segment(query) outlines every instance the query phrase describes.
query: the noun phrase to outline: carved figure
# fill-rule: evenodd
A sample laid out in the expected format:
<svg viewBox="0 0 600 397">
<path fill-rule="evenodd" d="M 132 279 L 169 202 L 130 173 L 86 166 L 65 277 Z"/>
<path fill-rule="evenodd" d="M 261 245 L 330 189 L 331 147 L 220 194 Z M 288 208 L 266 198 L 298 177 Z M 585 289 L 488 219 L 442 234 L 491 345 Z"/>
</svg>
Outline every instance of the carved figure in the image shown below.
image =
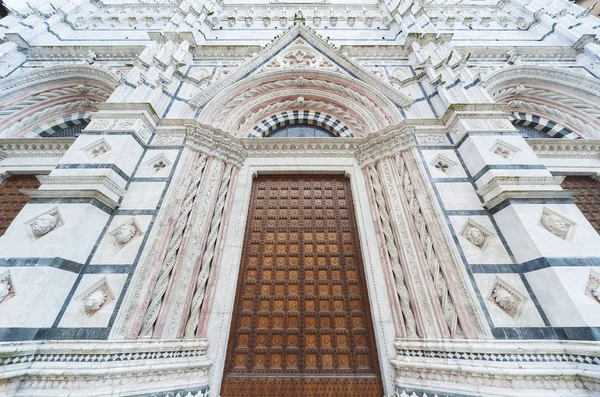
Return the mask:
<svg viewBox="0 0 600 397">
<path fill-rule="evenodd" d="M 7 277 L 3 278 L 5 279 L 0 280 L 0 303 L 4 301 L 5 298 L 9 295 L 11 287 L 10 279 Z"/>
<path fill-rule="evenodd" d="M 33 222 L 32 222 L 30 226 L 35 238 L 39 238 L 51 231 L 58 223 L 59 220 L 57 214 L 47 214 L 39 217 Z"/>
<path fill-rule="evenodd" d="M 518 302 L 515 298 L 510 292 L 503 288 L 496 286 L 492 295 L 493 299 L 499 306 L 510 314 L 516 313 L 518 306 Z"/>
<path fill-rule="evenodd" d="M 487 236 L 479 229 L 475 227 L 471 227 L 465 232 L 465 236 L 467 239 L 469 241 L 476 246 L 480 248 L 485 244 Z"/>
<path fill-rule="evenodd" d="M 571 226 L 564 220 L 560 217 L 556 215 L 548 213 L 544 213 L 541 222 L 544 227 L 550 232 L 555 235 L 564 239 L 566 238 L 568 233 Z"/>
<path fill-rule="evenodd" d="M 113 233 L 113 236 L 116 242 L 121 246 L 127 244 L 137 233 L 136 227 L 131 223 L 119 227 L 120 228 Z"/>
<path fill-rule="evenodd" d="M 83 299 L 83 304 L 85 309 L 87 313 L 92 313 L 98 311 L 104 304 L 107 300 L 107 295 L 102 289 L 98 289 Z"/>
</svg>

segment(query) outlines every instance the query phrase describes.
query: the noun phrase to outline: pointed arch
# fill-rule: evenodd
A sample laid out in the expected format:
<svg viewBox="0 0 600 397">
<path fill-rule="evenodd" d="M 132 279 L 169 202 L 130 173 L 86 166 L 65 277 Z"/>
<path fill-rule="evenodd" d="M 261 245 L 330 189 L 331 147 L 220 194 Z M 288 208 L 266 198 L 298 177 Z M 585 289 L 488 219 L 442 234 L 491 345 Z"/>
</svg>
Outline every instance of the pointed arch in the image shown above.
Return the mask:
<svg viewBox="0 0 600 397">
<path fill-rule="evenodd" d="M 521 65 L 501 69 L 487 76 L 483 85 L 497 102 L 506 103 L 508 112 L 523 116 L 513 117 L 515 124 L 527 124 L 554 137 L 600 139 L 600 81 L 596 79 L 565 70 L 527 65 Z"/>
</svg>

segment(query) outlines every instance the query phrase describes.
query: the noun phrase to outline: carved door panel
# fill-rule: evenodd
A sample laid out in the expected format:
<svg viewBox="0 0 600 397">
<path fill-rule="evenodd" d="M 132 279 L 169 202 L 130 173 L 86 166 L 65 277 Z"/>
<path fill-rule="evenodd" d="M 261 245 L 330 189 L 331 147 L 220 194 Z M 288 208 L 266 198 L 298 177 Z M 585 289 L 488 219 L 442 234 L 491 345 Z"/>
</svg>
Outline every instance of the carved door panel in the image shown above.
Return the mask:
<svg viewBox="0 0 600 397">
<path fill-rule="evenodd" d="M 22 190 L 33 190 L 39 188 L 40 184 L 37 178 L 33 175 L 18 175 L 16 176 L 12 176 L 0 184 L 0 236 L 2 236 L 15 218 L 28 201 L 29 197 L 19 191 Z"/>
<path fill-rule="evenodd" d="M 383 392 L 355 221 L 349 180 L 341 176 L 259 176 L 254 182 L 247 225 L 245 242 L 221 393 L 221 397 L 323 397 L 382 396 Z"/>
</svg>

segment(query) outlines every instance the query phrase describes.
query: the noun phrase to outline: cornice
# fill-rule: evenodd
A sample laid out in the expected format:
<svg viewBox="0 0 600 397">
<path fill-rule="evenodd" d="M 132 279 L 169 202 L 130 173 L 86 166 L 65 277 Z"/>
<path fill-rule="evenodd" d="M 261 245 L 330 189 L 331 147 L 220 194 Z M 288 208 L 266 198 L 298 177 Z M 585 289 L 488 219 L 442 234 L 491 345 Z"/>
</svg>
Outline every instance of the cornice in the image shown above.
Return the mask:
<svg viewBox="0 0 600 397">
<path fill-rule="evenodd" d="M 76 199 L 86 198 L 87 199 L 95 199 L 104 204 L 112 209 L 116 209 L 119 205 L 116 201 L 107 196 L 98 190 L 94 189 L 79 189 L 75 190 L 67 189 L 38 189 L 36 190 L 22 190 L 21 192 L 32 198 L 51 199 L 63 198 Z"/>
<path fill-rule="evenodd" d="M 313 139 L 299 138 L 244 138 L 240 141 L 248 153 L 248 157 L 320 157 L 324 156 L 331 157 L 353 157 L 356 149 L 361 139 L 351 138 L 317 138 Z"/>
<path fill-rule="evenodd" d="M 561 46 L 549 47 L 528 47 L 524 46 L 512 47 L 506 46 L 492 47 L 486 46 L 484 47 L 475 45 L 469 46 L 458 45 L 453 48 L 462 54 L 471 54 L 470 59 L 485 60 L 507 60 L 509 57 L 508 52 L 514 50 L 516 55 L 522 59 L 548 59 L 575 60 L 578 52 L 572 47 Z"/>
<path fill-rule="evenodd" d="M 507 186 L 524 186 L 522 185 L 531 186 L 560 186 L 565 177 L 563 176 L 541 176 L 537 177 L 525 176 L 496 176 L 475 192 L 481 196 L 484 196 L 496 189 L 503 188 Z"/>
<path fill-rule="evenodd" d="M 106 118 L 108 117 L 117 119 L 123 117 L 124 115 L 131 116 L 131 114 L 138 114 L 146 116 L 153 126 L 155 126 L 160 122 L 160 118 L 150 103 L 124 103 L 105 102 L 94 104 L 98 107 L 99 112 L 92 115 L 92 118 Z"/>
<path fill-rule="evenodd" d="M 364 166 L 381 158 L 391 156 L 410 147 L 415 145 L 415 137 L 416 128 L 403 122 L 399 124 L 387 127 L 385 129 L 373 134 L 371 134 L 361 140 L 355 152 L 359 165 Z"/>
<path fill-rule="evenodd" d="M 526 141 L 539 158 L 575 158 L 596 159 L 600 159 L 600 140 L 566 139 L 540 138 L 542 139 L 526 139 Z"/>
<path fill-rule="evenodd" d="M 5 139 L 0 139 L 0 159 L 14 157 L 59 157 L 63 156 L 76 139 L 74 138 L 9 138 Z"/>
<path fill-rule="evenodd" d="M 35 60 L 88 59 L 90 50 L 96 55 L 95 59 L 98 60 L 124 59 L 134 61 L 137 57 L 144 50 L 145 46 L 137 45 L 119 45 L 119 41 L 112 46 L 33 46 L 25 50 L 28 60 Z"/>
<path fill-rule="evenodd" d="M 73 396 L 111 395 L 116 387 L 127 394 L 142 390 L 157 391 L 151 395 L 164 395 L 158 390 L 164 390 L 165 386 L 177 389 L 192 387 L 207 387 L 209 382 L 208 374 L 213 362 L 207 356 L 208 342 L 203 339 L 193 340 L 153 340 L 93 341 L 44 341 L 0 343 L 0 367 L 3 373 L 3 381 L 9 390 L 18 389 L 26 395 L 48 395 L 59 390 Z"/>
<path fill-rule="evenodd" d="M 187 134 L 185 145 L 208 155 L 216 157 L 239 168 L 242 166 L 247 156 L 247 152 L 242 145 L 239 138 L 234 137 L 228 133 L 210 126 L 201 124 L 194 120 L 184 120 Z"/>
<path fill-rule="evenodd" d="M 390 361 L 396 371 L 397 379 L 401 379 L 402 383 L 433 384 L 438 395 L 453 395 L 480 394 L 482 390 L 489 390 L 486 394 L 509 395 L 509 391 L 518 389 L 523 395 L 533 395 L 552 394 L 558 389 L 565 389 L 586 394 L 593 390 L 600 390 L 600 348 L 596 342 L 568 341 L 550 340 L 519 343 L 509 340 L 453 340 L 396 340 L 395 345 L 398 356 Z M 498 390 L 500 394 L 491 391 Z"/>
</svg>

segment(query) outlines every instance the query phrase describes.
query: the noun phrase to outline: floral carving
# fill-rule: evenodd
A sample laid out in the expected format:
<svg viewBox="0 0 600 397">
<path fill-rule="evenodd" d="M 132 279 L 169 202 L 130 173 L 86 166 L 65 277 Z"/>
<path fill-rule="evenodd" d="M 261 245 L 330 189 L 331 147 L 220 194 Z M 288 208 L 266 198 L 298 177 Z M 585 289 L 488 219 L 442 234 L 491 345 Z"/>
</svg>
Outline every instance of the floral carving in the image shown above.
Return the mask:
<svg viewBox="0 0 600 397">
<path fill-rule="evenodd" d="M 544 208 L 542 214 L 539 224 L 548 231 L 558 237 L 564 240 L 568 240 L 571 236 L 574 230 L 575 223 L 562 216 L 555 212 L 547 208 Z"/>
<path fill-rule="evenodd" d="M 111 290 L 106 278 L 102 278 L 78 297 L 81 303 L 85 312 L 88 316 L 92 316 L 104 307 L 110 302 L 114 300 L 114 295 Z"/>
<path fill-rule="evenodd" d="M 62 217 L 56 208 L 37 217 L 33 220 L 29 222 L 29 227 L 34 238 L 35 239 L 39 239 L 53 230 L 63 225 Z"/>
<path fill-rule="evenodd" d="M 446 174 L 448 174 L 451 170 L 457 163 L 440 154 L 434 158 L 434 159 L 431 164 L 433 167 Z"/>
<path fill-rule="evenodd" d="M 484 249 L 487 244 L 492 233 L 488 231 L 483 227 L 471 219 L 468 219 L 466 223 L 461 230 L 460 234 L 468 240 L 472 244 L 481 249 Z"/>
<path fill-rule="evenodd" d="M 160 171 L 162 170 L 171 164 L 171 163 L 162 153 L 146 162 L 146 164 L 147 164 L 153 168 L 155 173 Z"/>
<path fill-rule="evenodd" d="M 498 277 L 489 295 L 488 299 L 495 304 L 507 314 L 511 317 L 514 318 L 518 317 L 526 299 L 523 295 L 507 283 Z"/>
<path fill-rule="evenodd" d="M 131 220 L 123 224 L 110 233 L 112 237 L 117 246 L 121 248 L 128 244 L 132 240 L 137 236 L 142 234 L 142 233 L 135 219 L 131 219 Z"/>
<path fill-rule="evenodd" d="M 106 140 L 102 139 L 82 148 L 87 154 L 92 160 L 106 153 L 111 150 L 111 148 L 106 141 Z"/>
<path fill-rule="evenodd" d="M 293 67 L 297 68 L 302 67 L 311 67 L 315 65 L 317 60 L 316 54 L 307 51 L 303 49 L 294 49 L 289 51 L 283 55 L 282 60 L 285 65 L 289 67 Z"/>
<path fill-rule="evenodd" d="M 494 144 L 490 150 L 495 154 L 507 160 L 511 160 L 514 156 L 514 155 L 521 150 L 503 141 L 497 140 Z"/>
</svg>

